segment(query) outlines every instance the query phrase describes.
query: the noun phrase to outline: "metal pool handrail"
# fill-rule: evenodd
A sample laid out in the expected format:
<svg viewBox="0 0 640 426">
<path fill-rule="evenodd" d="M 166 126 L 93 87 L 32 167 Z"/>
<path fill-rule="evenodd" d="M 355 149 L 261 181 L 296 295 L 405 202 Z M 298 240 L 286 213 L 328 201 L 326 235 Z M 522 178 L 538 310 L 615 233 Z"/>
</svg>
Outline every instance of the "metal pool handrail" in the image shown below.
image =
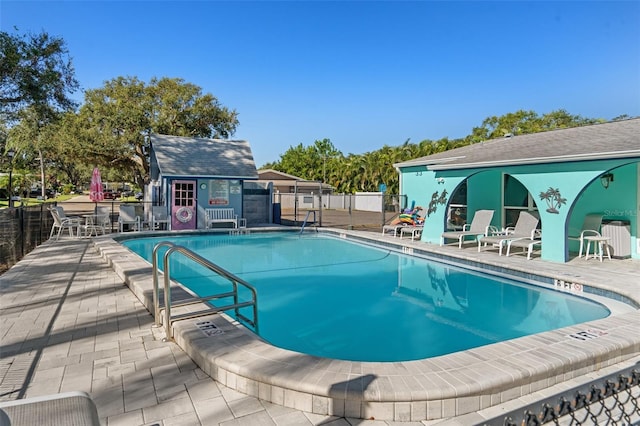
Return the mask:
<svg viewBox="0 0 640 426">
<path fill-rule="evenodd" d="M 316 219 L 316 210 L 308 210 L 307 213 L 300 230 L 300 234 L 302 234 L 304 231 L 305 227 L 307 224 L 310 214 L 313 213 L 313 222 L 315 225 Z M 316 232 L 318 232 L 317 228 L 317 224 L 316 227 Z"/>
<path fill-rule="evenodd" d="M 165 246 L 170 247 L 164 255 L 164 324 L 167 339 L 172 339 L 171 322 L 225 311 L 233 309 L 237 319 L 241 320 L 252 326 L 257 334 L 258 330 L 257 295 L 255 288 L 245 281 L 212 262 L 200 256 L 187 248 L 164 241 L 153 247 L 153 278 L 154 292 L 153 297 L 155 321 L 156 326 L 160 326 L 160 315 L 161 309 L 159 305 L 158 262 L 158 252 L 160 248 Z M 175 252 L 179 253 L 232 282 L 233 287 L 232 291 L 209 296 L 192 298 L 173 304 L 171 300 L 170 281 L 170 270 L 169 257 Z M 215 299 L 219 299 L 233 296 L 233 304 L 220 307 L 213 306 L 202 311 L 187 313 L 171 318 L 171 308 L 205 302 Z M 252 295 L 252 301 L 240 302 L 238 295 L 238 284 L 248 289 Z M 240 313 L 240 308 L 253 306 L 253 320 Z"/>
</svg>

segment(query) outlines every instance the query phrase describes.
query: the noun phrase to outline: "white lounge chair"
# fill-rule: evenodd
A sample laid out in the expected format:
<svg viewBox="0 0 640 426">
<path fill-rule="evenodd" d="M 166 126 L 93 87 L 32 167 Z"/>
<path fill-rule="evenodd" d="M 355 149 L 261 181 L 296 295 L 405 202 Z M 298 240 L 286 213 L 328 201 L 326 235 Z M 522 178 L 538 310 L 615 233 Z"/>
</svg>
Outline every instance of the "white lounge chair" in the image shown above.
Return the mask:
<svg viewBox="0 0 640 426">
<path fill-rule="evenodd" d="M 579 258 L 582 257 L 582 253 L 585 245 L 584 244 L 586 236 L 592 236 L 601 237 L 600 230 L 602 222 L 603 214 L 586 214 L 580 233 L 576 235 L 569 235 L 567 239 L 581 242 L 580 243 Z"/>
<path fill-rule="evenodd" d="M 141 230 L 141 224 L 140 217 L 136 215 L 135 207 L 131 205 L 121 204 L 120 209 L 118 221 L 119 227 L 119 232 L 123 232 L 126 226 L 131 226 L 135 232 Z"/>
<path fill-rule="evenodd" d="M 534 247 L 542 245 L 541 237 L 541 233 L 538 229 L 535 233 L 534 238 L 526 238 L 514 239 L 508 240 L 507 245 L 506 257 L 510 255 L 512 246 L 513 247 L 523 248 L 523 253 L 526 252 L 527 254 L 527 260 L 530 260 Z"/>
<path fill-rule="evenodd" d="M 502 255 L 502 247 L 509 242 L 508 241 L 528 238 L 534 240 L 536 235 L 536 231 L 539 220 L 536 216 L 526 211 L 522 211 L 519 216 L 514 228 L 506 228 L 506 230 L 495 235 L 489 235 L 478 238 L 478 253 L 484 244 L 485 248 L 488 244 L 497 245 L 499 249 L 499 255 Z"/>
<path fill-rule="evenodd" d="M 411 236 L 411 240 L 413 241 L 416 237 L 420 237 L 422 233 L 424 226 L 422 225 L 410 225 L 408 226 L 404 226 L 400 228 L 400 238 L 402 238 L 404 234 L 410 234 Z"/>
<path fill-rule="evenodd" d="M 388 232 L 386 231 L 393 232 L 393 236 L 396 237 L 398 234 L 401 228 L 402 228 L 406 225 L 400 224 L 390 224 L 388 225 L 384 225 L 382 229 L 382 235 L 384 235 Z"/>
<path fill-rule="evenodd" d="M 477 210 L 474 215 L 471 224 L 465 224 L 462 231 L 447 231 L 441 234 L 440 246 L 444 245 L 446 239 L 457 239 L 458 241 L 459 248 L 462 248 L 462 245 L 466 237 L 472 237 L 475 239 L 482 235 L 486 235 L 489 233 L 489 229 L 494 214 L 494 210 Z"/>
</svg>

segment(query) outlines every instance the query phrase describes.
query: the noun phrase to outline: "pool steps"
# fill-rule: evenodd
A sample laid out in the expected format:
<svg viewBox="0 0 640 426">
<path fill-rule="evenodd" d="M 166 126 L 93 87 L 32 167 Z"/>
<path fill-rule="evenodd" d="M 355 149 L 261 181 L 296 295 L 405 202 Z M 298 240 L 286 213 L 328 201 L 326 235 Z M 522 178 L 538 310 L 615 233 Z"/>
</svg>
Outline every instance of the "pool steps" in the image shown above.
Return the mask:
<svg viewBox="0 0 640 426">
<path fill-rule="evenodd" d="M 173 340 L 172 324 L 177 321 L 196 318 L 213 313 L 218 313 L 233 310 L 236 317 L 242 320 L 257 333 L 259 332 L 257 308 L 257 292 L 253 286 L 216 264 L 202 257 L 185 247 L 177 245 L 163 240 L 154 247 L 152 255 L 153 303 L 153 309 L 156 326 L 161 326 L 161 318 L 165 328 L 165 339 Z M 201 297 L 182 298 L 179 302 L 172 302 L 172 289 L 179 286 L 171 286 L 171 277 L 170 258 L 173 253 L 179 254 L 206 268 L 217 275 L 229 281 L 232 285 L 233 291 Z M 162 263 L 166 267 L 163 276 L 163 293 L 164 305 L 160 305 L 159 266 L 159 252 L 162 247 L 167 247 Z M 172 309 L 190 305 L 199 305 L 200 311 L 188 311 L 178 315 L 171 315 Z M 238 285 L 247 288 L 252 296 L 251 301 L 243 302 L 239 301 Z M 232 296 L 234 303 L 227 305 L 214 307 L 206 302 L 217 299 L 228 298 Z M 239 310 L 244 307 L 252 307 L 252 319 L 245 316 Z M 164 317 L 160 314 L 164 311 Z"/>
</svg>

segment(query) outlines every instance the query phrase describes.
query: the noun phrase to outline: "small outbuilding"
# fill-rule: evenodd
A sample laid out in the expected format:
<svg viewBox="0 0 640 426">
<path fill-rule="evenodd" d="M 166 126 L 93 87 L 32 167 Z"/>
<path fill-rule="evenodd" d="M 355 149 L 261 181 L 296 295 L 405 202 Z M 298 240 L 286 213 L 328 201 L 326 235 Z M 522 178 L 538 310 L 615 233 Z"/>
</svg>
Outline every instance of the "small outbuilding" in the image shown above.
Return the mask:
<svg viewBox="0 0 640 426">
<path fill-rule="evenodd" d="M 198 138 L 154 134 L 150 138 L 150 167 L 151 181 L 148 192 L 154 205 L 164 205 L 170 217 L 171 230 L 190 229 L 203 229 L 207 227 L 206 214 L 209 209 L 232 209 L 239 218 L 245 218 L 245 207 L 243 201 L 243 189 L 248 181 L 256 181 L 258 177 L 250 145 L 247 141 Z"/>
<path fill-rule="evenodd" d="M 501 230 L 516 223 L 520 212 L 526 211 L 538 217 L 541 229 L 541 259 L 555 262 L 567 262 L 580 249 L 573 237 L 579 234 L 586 217 L 590 215 L 602 216 L 602 231 L 608 231 L 610 238 L 608 243 L 614 257 L 640 259 L 640 118 L 630 119 L 531 134 L 511 136 L 478 143 L 393 165 L 400 173 L 400 191 L 419 205 L 428 207 L 421 241 L 438 244 L 444 231 L 458 228 L 471 219 L 476 211 L 485 209 L 494 210 L 492 225 Z"/>
</svg>

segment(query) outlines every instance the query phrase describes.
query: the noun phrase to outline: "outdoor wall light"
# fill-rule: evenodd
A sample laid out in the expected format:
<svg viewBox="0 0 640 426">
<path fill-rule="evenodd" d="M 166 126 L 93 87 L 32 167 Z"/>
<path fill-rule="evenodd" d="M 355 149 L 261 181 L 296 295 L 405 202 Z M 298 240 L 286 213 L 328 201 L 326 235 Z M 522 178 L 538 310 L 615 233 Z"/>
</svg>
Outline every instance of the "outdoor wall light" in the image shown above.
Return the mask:
<svg viewBox="0 0 640 426">
<path fill-rule="evenodd" d="M 443 177 L 440 177 L 436 179 L 438 184 L 444 184 L 445 180 Z"/>
<path fill-rule="evenodd" d="M 614 175 L 611 173 L 607 173 L 603 175 L 600 178 L 602 186 L 606 189 L 609 187 L 610 183 L 614 181 Z"/>
</svg>

